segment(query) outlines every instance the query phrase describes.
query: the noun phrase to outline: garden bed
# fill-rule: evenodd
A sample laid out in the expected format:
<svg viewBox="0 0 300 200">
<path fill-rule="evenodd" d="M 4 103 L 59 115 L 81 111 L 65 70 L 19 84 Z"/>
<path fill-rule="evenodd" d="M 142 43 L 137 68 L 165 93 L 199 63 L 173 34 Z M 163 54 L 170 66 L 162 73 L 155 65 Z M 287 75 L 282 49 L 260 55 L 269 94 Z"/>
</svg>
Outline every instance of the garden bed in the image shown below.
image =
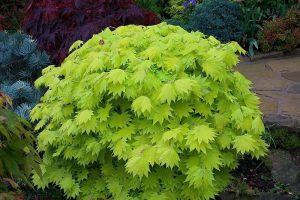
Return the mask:
<svg viewBox="0 0 300 200">
<path fill-rule="evenodd" d="M 245 1 L 217 0 L 70 0 L 16 0 L 12 2 L 4 0 L 0 7 L 0 199 L 45 200 L 78 199 L 120 200 L 135 199 L 147 200 L 202 199 L 231 200 L 235 199 L 288 200 L 300 200 L 300 126 L 300 12 L 299 1 L 249 0 Z"/>
</svg>

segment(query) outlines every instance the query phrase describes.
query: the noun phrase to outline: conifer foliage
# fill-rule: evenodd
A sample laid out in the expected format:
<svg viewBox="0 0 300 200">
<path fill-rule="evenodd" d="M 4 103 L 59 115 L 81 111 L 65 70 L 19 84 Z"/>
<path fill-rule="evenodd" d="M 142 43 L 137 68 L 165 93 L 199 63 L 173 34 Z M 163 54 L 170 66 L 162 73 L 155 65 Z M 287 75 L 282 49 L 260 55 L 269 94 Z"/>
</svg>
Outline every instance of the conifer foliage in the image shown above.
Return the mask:
<svg viewBox="0 0 300 200">
<path fill-rule="evenodd" d="M 240 42 L 243 35 L 242 20 L 243 19 L 242 10 L 240 6 L 237 2 L 229 0 L 204 0 L 201 4 L 197 5 L 194 11 L 189 18 L 189 21 L 187 25 L 187 29 L 191 31 L 200 31 L 208 35 L 212 35 L 223 42 L 234 41 Z"/>
<path fill-rule="evenodd" d="M 46 50 L 51 57 L 56 63 L 60 63 L 68 54 L 69 47 L 77 40 L 87 41 L 92 35 L 97 33 L 107 27 L 115 28 L 122 25 L 132 24 L 149 25 L 160 23 L 158 17 L 153 13 L 145 10 L 136 5 L 133 0 L 67 0 L 63 1 L 59 0 L 31 0 L 26 11 L 26 15 L 23 24 L 23 29 L 37 40 L 40 47 Z"/>
<path fill-rule="evenodd" d="M 68 196 L 80 199 L 171 199 L 209 199 L 225 188 L 230 179 L 229 172 L 237 166 L 237 158 L 245 154 L 249 154 L 256 158 L 266 154 L 266 145 L 261 138 L 264 128 L 258 106 L 259 100 L 249 89 L 251 83 L 232 68 L 239 62 L 237 52 L 244 53 L 243 49 L 235 42 L 222 44 L 213 37 L 207 37 L 198 31 L 190 33 L 179 27 L 162 23 L 158 25 L 146 27 L 133 25 L 120 27 L 113 31 L 106 29 L 83 44 L 79 40 L 71 46 L 72 52 L 59 67 L 50 66 L 43 71 L 43 75 L 35 83 L 37 87 L 44 86 L 49 88 L 38 105 L 31 112 L 32 119 L 38 123 L 35 129 L 40 131 L 38 138 L 38 149 L 44 153 L 42 166 L 43 176 L 33 175 L 34 183 L 40 187 L 46 187 L 50 183 L 54 183 L 64 190 Z"/>
<path fill-rule="evenodd" d="M 0 32 L 0 78 L 0 91 L 2 91 L 12 98 L 14 111 L 21 116 L 27 118 L 29 114 L 30 109 L 39 101 L 40 96 L 40 91 L 32 87 L 33 82 L 41 73 L 41 69 L 46 66 L 50 63 L 49 59 L 46 53 L 38 50 L 36 42 L 29 36 L 25 34 L 19 33 L 10 34 L 6 32 Z"/>
</svg>

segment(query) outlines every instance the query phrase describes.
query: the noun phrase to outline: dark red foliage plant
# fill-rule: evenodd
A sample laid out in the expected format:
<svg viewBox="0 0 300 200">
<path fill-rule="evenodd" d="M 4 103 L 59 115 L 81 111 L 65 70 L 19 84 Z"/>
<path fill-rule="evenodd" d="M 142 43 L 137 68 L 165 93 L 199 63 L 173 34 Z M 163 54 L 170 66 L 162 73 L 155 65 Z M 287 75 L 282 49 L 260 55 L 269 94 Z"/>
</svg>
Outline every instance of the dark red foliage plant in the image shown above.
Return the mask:
<svg viewBox="0 0 300 200">
<path fill-rule="evenodd" d="M 263 29 L 257 33 L 258 41 L 259 45 L 262 51 L 266 52 L 273 51 L 290 51 L 300 46 L 300 9 L 290 9 L 286 17 L 280 18 L 274 20 L 268 21 L 263 22 Z"/>
<path fill-rule="evenodd" d="M 4 29 L 4 25 L 3 25 L 5 17 L 1 15 L 0 16 L 0 31 L 3 31 Z"/>
<path fill-rule="evenodd" d="M 135 4 L 133 0 L 31 0 L 28 5 L 23 23 L 23 29 L 37 40 L 40 47 L 48 52 L 55 64 L 60 64 L 68 54 L 69 47 L 76 41 L 79 40 L 86 41 L 94 34 L 98 33 L 107 27 L 114 28 L 124 25 L 134 24 L 143 25 L 151 25 L 158 24 L 160 21 L 156 14 L 149 11 L 147 11 Z"/>
</svg>

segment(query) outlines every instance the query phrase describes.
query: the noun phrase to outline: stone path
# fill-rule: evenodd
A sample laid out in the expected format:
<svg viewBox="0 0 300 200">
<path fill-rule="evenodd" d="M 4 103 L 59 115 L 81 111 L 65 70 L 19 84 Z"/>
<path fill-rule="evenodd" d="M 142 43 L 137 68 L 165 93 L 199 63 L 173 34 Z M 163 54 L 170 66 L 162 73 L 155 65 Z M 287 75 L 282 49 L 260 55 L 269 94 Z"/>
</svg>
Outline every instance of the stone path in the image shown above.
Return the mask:
<svg viewBox="0 0 300 200">
<path fill-rule="evenodd" d="M 271 168 L 273 177 L 276 182 L 285 184 L 291 191 L 297 195 L 300 195 L 300 166 L 297 160 L 295 160 L 298 155 L 299 157 L 299 152 L 295 152 L 293 156 L 294 157 L 292 157 L 290 152 L 283 150 L 275 149 L 277 150 L 271 150 L 270 153 L 269 157 L 272 163 L 272 167 Z"/>
<path fill-rule="evenodd" d="M 290 127 L 300 129 L 300 56 L 296 57 L 286 57 L 275 59 L 266 59 L 253 62 L 247 61 L 242 61 L 238 66 L 238 70 L 246 77 L 253 82 L 253 91 L 258 94 L 261 100 L 261 108 L 264 114 L 264 121 L 269 124 L 273 125 Z"/>
</svg>

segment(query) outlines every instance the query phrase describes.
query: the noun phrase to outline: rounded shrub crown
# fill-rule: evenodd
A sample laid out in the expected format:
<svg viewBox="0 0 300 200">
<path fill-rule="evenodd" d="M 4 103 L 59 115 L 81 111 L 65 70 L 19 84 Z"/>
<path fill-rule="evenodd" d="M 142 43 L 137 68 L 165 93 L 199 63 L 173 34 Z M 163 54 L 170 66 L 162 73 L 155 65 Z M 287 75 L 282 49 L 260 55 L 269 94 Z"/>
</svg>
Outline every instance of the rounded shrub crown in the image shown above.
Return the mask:
<svg viewBox="0 0 300 200">
<path fill-rule="evenodd" d="M 34 183 L 41 187 L 45 187 L 51 182 L 60 186 L 68 196 L 79 196 L 79 199 L 180 199 L 209 199 L 225 188 L 230 178 L 229 171 L 237 166 L 238 155 L 250 154 L 256 158 L 266 153 L 266 145 L 260 136 L 264 129 L 258 105 L 258 99 L 249 89 L 250 82 L 239 73 L 232 70 L 238 62 L 237 52 L 244 52 L 237 43 L 222 44 L 213 37 L 206 38 L 201 32 L 188 33 L 180 27 L 163 24 L 148 27 L 134 26 L 119 27 L 114 32 L 107 29 L 92 38 L 79 48 L 81 41 L 76 42 L 71 48 L 75 51 L 58 67 L 50 66 L 43 71 L 43 76 L 36 81 L 37 86 L 45 85 L 50 89 L 42 98 L 42 102 L 32 110 L 32 119 L 39 122 L 35 128 L 41 130 L 38 139 L 39 151 L 44 151 L 43 176 L 34 175 Z"/>
</svg>

